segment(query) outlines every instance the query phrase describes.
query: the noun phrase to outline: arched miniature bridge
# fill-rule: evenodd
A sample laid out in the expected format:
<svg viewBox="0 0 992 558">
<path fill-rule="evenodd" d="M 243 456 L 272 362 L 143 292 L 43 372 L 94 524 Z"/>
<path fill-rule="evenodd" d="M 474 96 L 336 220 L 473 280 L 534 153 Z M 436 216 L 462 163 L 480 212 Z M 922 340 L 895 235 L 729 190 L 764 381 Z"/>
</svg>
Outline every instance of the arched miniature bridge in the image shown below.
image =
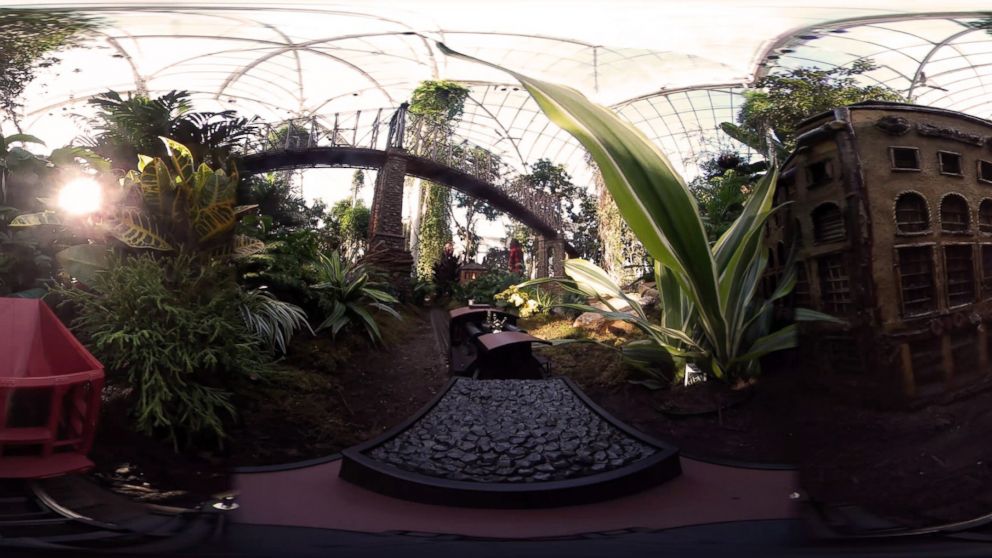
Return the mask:
<svg viewBox="0 0 992 558">
<path fill-rule="evenodd" d="M 244 145 L 238 171 L 245 175 L 280 170 L 324 167 L 377 169 L 370 227 L 372 244 L 392 249 L 403 249 L 402 205 L 404 177 L 410 175 L 449 187 L 486 202 L 536 231 L 538 235 L 537 276 L 547 276 L 547 252 L 549 248 L 554 256 L 554 275 L 561 276 L 562 255 L 576 256 L 574 249 L 565 242 L 561 234 L 562 218 L 554 198 L 532 187 L 520 174 L 496 154 L 458 138 L 452 133 L 457 124 L 438 124 L 409 113 L 405 104 L 397 108 L 332 115 L 334 117 L 315 117 L 260 124 L 260 132 Z"/>
</svg>

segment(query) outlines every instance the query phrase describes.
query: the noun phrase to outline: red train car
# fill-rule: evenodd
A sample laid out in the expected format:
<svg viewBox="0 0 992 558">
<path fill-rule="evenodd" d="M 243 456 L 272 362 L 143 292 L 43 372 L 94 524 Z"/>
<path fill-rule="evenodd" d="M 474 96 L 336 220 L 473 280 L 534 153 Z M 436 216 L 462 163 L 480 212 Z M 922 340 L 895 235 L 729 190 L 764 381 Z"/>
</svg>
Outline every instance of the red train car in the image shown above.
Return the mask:
<svg viewBox="0 0 992 558">
<path fill-rule="evenodd" d="M 0 298 L 0 478 L 45 478 L 84 470 L 93 466 L 86 456 L 93 443 L 99 412 L 104 375 L 103 367 L 72 334 L 41 300 Z"/>
</svg>

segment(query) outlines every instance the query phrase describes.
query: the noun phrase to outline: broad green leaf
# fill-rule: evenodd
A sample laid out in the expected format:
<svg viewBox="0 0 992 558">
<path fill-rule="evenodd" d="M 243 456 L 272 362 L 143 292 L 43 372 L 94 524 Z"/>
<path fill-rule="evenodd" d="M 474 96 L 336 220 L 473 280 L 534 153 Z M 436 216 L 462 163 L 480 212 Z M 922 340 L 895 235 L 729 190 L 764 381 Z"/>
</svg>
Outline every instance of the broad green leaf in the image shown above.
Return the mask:
<svg viewBox="0 0 992 558">
<path fill-rule="evenodd" d="M 140 154 L 138 156 L 139 161 L 137 166 L 138 172 L 143 172 L 144 168 L 149 164 L 156 160 L 154 157 L 147 156 Z"/>
<path fill-rule="evenodd" d="M 192 201 L 190 220 L 199 242 L 206 242 L 232 230 L 236 224 L 235 208 L 236 194 L 235 186 L 221 169 L 216 171 L 204 164 L 198 168 L 193 178 Z"/>
<path fill-rule="evenodd" d="M 50 162 L 58 166 L 76 165 L 77 159 L 83 160 L 88 166 L 100 172 L 108 172 L 111 168 L 111 162 L 89 149 L 76 146 L 65 146 L 52 151 L 48 158 Z"/>
<path fill-rule="evenodd" d="M 67 274 L 85 285 L 93 285 L 97 274 L 108 268 L 110 252 L 106 245 L 96 244 L 82 244 L 73 246 L 56 253 L 55 257 L 61 267 L 65 270 Z"/>
<path fill-rule="evenodd" d="M 33 143 L 42 145 L 46 145 L 43 141 L 35 136 L 27 134 L 14 134 L 9 136 L 0 136 L 0 153 L 6 150 L 9 145 L 16 142 L 25 143 Z"/>
</svg>

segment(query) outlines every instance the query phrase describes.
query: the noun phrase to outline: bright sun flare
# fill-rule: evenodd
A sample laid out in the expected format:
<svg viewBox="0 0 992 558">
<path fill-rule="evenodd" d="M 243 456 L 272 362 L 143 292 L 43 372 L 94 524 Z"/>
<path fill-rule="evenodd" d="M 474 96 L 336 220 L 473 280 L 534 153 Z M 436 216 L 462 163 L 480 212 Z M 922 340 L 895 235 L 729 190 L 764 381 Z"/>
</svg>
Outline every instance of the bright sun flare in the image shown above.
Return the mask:
<svg viewBox="0 0 992 558">
<path fill-rule="evenodd" d="M 61 209 L 71 214 L 80 215 L 93 213 L 99 210 L 102 200 L 102 191 L 100 186 L 95 180 L 88 178 L 79 178 L 63 186 L 58 197 L 58 204 Z"/>
</svg>

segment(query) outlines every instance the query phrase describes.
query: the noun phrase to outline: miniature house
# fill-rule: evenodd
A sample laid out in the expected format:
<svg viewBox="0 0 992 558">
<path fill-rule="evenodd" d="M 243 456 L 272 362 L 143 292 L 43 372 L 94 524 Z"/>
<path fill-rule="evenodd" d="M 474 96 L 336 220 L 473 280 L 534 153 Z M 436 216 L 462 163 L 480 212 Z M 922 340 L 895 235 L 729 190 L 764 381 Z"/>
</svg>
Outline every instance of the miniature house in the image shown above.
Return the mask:
<svg viewBox="0 0 992 558">
<path fill-rule="evenodd" d="M 477 279 L 487 272 L 487 268 L 480 264 L 470 261 L 460 266 L 459 275 L 459 284 L 466 284 Z"/>
<path fill-rule="evenodd" d="M 837 383 L 856 386 L 866 398 L 885 405 L 922 402 L 990 379 L 988 322 L 992 321 L 992 121 L 940 109 L 905 104 L 872 102 L 853 105 L 808 119 L 799 126 L 797 150 L 783 163 L 775 203 L 792 202 L 772 217 L 767 232 L 770 279 L 780 274 L 794 240 L 797 244 L 798 278 L 790 304 L 821 311 L 845 319 L 847 326 L 804 322 L 801 345 L 806 360 Z"/>
</svg>

